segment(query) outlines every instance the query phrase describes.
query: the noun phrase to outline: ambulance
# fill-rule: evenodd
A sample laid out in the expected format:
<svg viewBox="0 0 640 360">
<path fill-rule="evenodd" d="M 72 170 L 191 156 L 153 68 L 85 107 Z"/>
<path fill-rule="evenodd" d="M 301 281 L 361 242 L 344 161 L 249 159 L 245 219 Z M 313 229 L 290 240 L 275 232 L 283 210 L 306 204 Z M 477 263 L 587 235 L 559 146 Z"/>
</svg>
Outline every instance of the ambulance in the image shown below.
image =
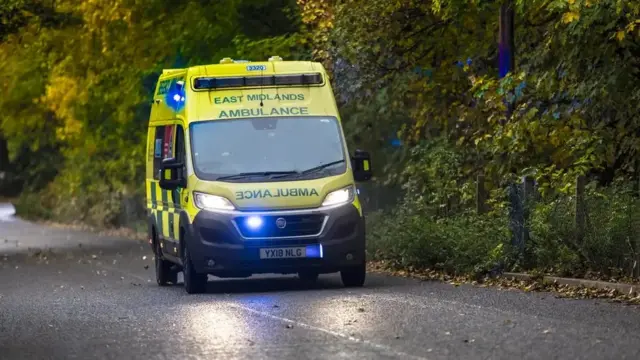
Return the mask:
<svg viewBox="0 0 640 360">
<path fill-rule="evenodd" d="M 151 106 L 146 152 L 146 188 L 149 243 L 154 254 L 157 285 L 177 284 L 178 272 L 183 272 L 184 288 L 188 294 L 206 292 L 208 275 L 223 278 L 245 278 L 257 274 L 296 274 L 303 281 L 313 282 L 322 274 L 339 272 L 344 287 L 362 287 L 366 278 L 365 239 L 365 222 L 356 184 L 372 177 L 370 155 L 361 149 L 350 153 L 346 143 L 337 106 L 327 73 L 318 62 L 290 61 L 275 56 L 260 62 L 235 61 L 226 57 L 216 64 L 164 70 L 157 83 Z"/>
</svg>

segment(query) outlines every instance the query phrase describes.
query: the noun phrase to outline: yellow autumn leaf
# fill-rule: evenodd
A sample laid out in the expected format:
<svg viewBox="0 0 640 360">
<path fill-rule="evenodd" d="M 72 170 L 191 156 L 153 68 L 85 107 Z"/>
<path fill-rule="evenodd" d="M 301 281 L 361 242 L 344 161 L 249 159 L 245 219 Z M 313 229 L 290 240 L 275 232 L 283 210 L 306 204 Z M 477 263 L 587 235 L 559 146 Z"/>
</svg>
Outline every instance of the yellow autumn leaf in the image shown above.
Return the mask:
<svg viewBox="0 0 640 360">
<path fill-rule="evenodd" d="M 621 30 L 617 32 L 616 35 L 617 40 L 620 41 L 624 40 L 625 36 L 625 32 L 622 30 Z"/>
<path fill-rule="evenodd" d="M 567 24 L 570 23 L 571 23 L 580 19 L 580 15 L 579 13 L 574 11 L 570 11 L 570 12 L 565 13 L 562 18 L 563 23 Z"/>
</svg>

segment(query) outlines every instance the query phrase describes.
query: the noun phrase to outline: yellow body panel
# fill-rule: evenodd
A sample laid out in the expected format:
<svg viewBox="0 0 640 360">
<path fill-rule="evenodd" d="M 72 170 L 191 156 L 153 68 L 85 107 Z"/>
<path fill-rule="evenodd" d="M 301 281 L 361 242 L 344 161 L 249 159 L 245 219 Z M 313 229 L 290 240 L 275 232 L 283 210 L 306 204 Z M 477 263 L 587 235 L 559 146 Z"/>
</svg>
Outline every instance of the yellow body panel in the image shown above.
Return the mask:
<svg viewBox="0 0 640 360">
<path fill-rule="evenodd" d="M 193 171 L 188 127 L 194 122 L 275 116 L 304 116 L 309 115 L 332 116 L 341 121 L 327 74 L 321 64 L 313 62 L 283 61 L 268 61 L 270 62 L 231 63 L 197 66 L 185 69 L 167 69 L 159 78 L 153 100 L 149 123 L 146 164 L 146 181 L 147 207 L 157 224 L 157 230 L 164 239 L 174 240 L 178 239 L 180 214 L 184 212 L 191 223 L 200 210 L 193 203 L 193 192 L 200 192 L 227 197 L 239 210 L 251 209 L 276 210 L 312 208 L 319 207 L 329 192 L 354 184 L 347 148 L 343 146 L 347 164 L 347 171 L 340 175 L 310 180 L 284 181 L 280 182 L 250 183 L 207 181 L 197 178 Z M 187 178 L 188 188 L 172 192 L 160 189 L 158 180 L 154 176 L 154 152 L 158 148 L 155 142 L 156 126 L 173 125 L 175 135 L 175 125 L 183 126 L 184 132 L 188 173 Z M 322 84 L 297 86 L 268 86 L 245 88 L 194 90 L 194 80 L 199 77 L 230 76 L 258 76 L 281 74 L 297 74 L 302 73 L 321 73 L 324 80 Z M 353 204 L 361 213 L 360 203 L 356 194 Z M 175 87 L 184 84 L 182 93 L 174 93 Z M 340 126 L 340 135 L 345 144 L 344 135 Z M 171 148 L 175 147 L 175 136 L 173 136 Z"/>
</svg>

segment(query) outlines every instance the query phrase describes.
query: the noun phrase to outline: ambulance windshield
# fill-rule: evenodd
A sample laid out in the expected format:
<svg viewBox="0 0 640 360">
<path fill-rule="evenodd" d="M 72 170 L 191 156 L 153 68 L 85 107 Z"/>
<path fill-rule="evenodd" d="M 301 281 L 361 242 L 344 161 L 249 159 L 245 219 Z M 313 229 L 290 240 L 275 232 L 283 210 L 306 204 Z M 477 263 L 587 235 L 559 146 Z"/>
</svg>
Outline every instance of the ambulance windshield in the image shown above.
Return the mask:
<svg viewBox="0 0 640 360">
<path fill-rule="evenodd" d="M 192 124 L 190 129 L 192 157 L 196 174 L 200 179 L 239 182 L 297 180 L 317 178 L 342 174 L 347 170 L 343 143 L 338 120 L 334 117 L 307 117 L 277 117 L 207 121 Z"/>
</svg>

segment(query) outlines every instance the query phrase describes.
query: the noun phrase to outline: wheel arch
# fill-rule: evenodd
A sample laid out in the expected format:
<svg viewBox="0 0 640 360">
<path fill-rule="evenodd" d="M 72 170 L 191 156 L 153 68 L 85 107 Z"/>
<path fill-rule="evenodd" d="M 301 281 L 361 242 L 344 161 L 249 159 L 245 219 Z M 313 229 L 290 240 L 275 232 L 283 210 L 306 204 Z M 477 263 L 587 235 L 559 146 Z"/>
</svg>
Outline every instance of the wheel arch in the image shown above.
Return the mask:
<svg viewBox="0 0 640 360">
<path fill-rule="evenodd" d="M 183 257 L 183 253 L 185 246 L 186 246 L 191 235 L 191 224 L 189 220 L 188 214 L 184 210 L 180 212 L 179 223 L 179 235 L 178 239 L 179 245 L 179 256 L 181 260 Z"/>
<path fill-rule="evenodd" d="M 149 244 L 151 247 L 154 254 L 155 255 L 159 255 L 157 254 L 156 253 L 157 244 L 159 240 L 159 238 L 157 228 L 156 217 L 151 213 L 148 218 L 148 233 L 150 238 L 150 242 Z"/>
</svg>

